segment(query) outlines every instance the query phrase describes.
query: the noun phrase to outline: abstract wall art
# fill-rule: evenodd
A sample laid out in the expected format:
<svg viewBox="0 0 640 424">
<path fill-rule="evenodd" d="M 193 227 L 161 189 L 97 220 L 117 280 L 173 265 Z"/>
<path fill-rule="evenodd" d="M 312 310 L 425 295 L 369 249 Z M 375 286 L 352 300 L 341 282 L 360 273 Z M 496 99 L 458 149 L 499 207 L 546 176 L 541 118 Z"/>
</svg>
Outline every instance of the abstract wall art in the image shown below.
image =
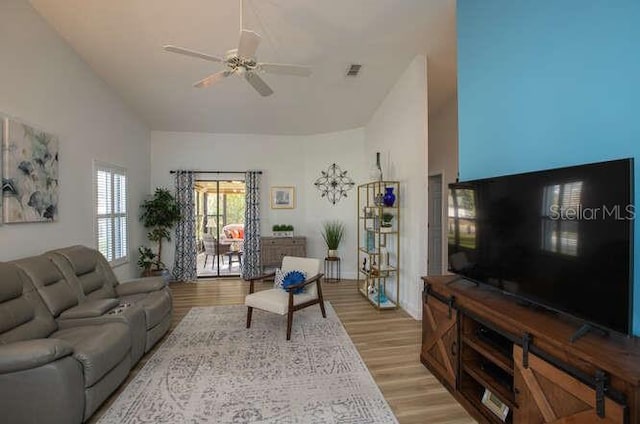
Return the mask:
<svg viewBox="0 0 640 424">
<path fill-rule="evenodd" d="M 2 152 L 3 164 L 2 168 L 3 210 L 4 223 L 41 222 L 52 222 L 58 218 L 58 138 L 54 135 L 38 130 L 13 119 L 5 118 L 3 124 L 3 135 Z"/>
</svg>

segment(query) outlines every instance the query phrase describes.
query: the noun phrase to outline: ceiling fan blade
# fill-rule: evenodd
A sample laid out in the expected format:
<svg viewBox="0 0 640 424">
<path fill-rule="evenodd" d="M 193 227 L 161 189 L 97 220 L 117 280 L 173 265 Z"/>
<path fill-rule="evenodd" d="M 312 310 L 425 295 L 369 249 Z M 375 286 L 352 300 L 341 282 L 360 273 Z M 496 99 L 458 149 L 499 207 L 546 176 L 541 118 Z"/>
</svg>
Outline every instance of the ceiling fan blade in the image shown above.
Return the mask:
<svg viewBox="0 0 640 424">
<path fill-rule="evenodd" d="M 260 43 L 261 39 L 260 35 L 255 32 L 248 30 L 242 30 L 240 36 L 239 46 L 237 52 L 238 56 L 243 57 L 249 58 L 254 56 L 258 47 Z"/>
<path fill-rule="evenodd" d="M 224 62 L 224 59 L 220 57 L 207 54 L 196 51 L 183 48 L 171 45 L 163 46 L 164 50 L 169 52 L 176 53 L 193 57 L 204 59 L 209 61 L 218 62 Z"/>
<path fill-rule="evenodd" d="M 194 84 L 194 87 L 201 88 L 205 88 L 215 84 L 221 80 L 227 77 L 232 74 L 232 71 L 223 71 L 216 73 L 209 76 Z"/>
<path fill-rule="evenodd" d="M 268 73 L 298 76 L 307 77 L 311 75 L 312 71 L 311 67 L 302 65 L 283 64 L 265 63 L 260 63 L 259 68 Z"/>
<path fill-rule="evenodd" d="M 245 72 L 245 78 L 253 88 L 257 91 L 263 96 L 268 96 L 273 94 L 273 90 L 267 85 L 263 79 L 258 76 L 255 72 Z"/>
</svg>

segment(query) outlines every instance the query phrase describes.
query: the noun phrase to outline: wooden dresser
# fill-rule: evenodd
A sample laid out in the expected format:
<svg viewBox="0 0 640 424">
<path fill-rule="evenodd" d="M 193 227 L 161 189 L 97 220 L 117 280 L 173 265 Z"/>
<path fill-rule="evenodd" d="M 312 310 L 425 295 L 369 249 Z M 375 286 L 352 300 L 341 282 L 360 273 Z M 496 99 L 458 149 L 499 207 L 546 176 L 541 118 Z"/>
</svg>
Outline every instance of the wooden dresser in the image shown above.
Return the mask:
<svg viewBox="0 0 640 424">
<path fill-rule="evenodd" d="M 511 296 L 505 296 L 496 290 L 475 285 L 452 276 L 424 276 L 423 309 L 423 333 L 421 360 L 475 418 L 482 423 L 540 424 L 545 423 L 588 423 L 631 424 L 640 422 L 640 339 L 613 334 L 606 336 L 589 333 L 571 343 L 570 338 L 579 327 L 578 323 L 548 311 L 524 306 Z M 493 411 L 501 407 L 506 416 L 502 419 Z"/>
<path fill-rule="evenodd" d="M 280 267 L 283 257 L 287 256 L 306 257 L 306 237 L 261 237 L 261 264 L 263 270 L 267 268 Z"/>
</svg>

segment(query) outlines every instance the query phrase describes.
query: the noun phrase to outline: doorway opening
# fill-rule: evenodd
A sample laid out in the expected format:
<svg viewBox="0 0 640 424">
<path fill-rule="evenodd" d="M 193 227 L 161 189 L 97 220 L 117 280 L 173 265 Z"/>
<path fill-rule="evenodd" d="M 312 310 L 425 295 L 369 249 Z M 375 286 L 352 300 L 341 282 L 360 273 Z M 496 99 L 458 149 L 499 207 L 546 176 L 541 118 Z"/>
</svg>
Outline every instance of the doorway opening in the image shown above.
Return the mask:
<svg viewBox="0 0 640 424">
<path fill-rule="evenodd" d="M 241 273 L 242 268 L 244 236 L 245 197 L 246 187 L 245 182 L 240 180 L 197 180 L 195 184 L 196 214 L 196 239 L 198 248 L 197 265 L 197 278 L 230 277 L 238 277 Z"/>
<path fill-rule="evenodd" d="M 441 275 L 443 272 L 443 253 L 442 249 L 443 237 L 443 205 L 442 201 L 443 193 L 443 178 L 442 174 L 438 174 L 429 176 L 428 185 L 429 198 L 428 199 L 429 204 L 428 215 L 428 275 Z"/>
</svg>

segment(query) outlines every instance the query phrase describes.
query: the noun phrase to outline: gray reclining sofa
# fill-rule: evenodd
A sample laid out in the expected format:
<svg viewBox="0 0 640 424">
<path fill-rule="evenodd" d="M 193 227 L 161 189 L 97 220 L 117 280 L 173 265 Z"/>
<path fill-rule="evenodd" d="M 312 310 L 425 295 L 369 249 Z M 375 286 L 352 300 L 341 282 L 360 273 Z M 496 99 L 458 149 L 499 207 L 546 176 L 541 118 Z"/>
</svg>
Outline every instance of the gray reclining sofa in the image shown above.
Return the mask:
<svg viewBox="0 0 640 424">
<path fill-rule="evenodd" d="M 119 284 L 106 260 L 97 251 L 79 245 L 40 255 L 0 264 L 0 421 L 15 423 L 80 423 L 86 421 L 126 378 L 133 365 L 167 332 L 171 319 L 172 300 L 170 291 L 160 278 L 145 279 Z"/>
</svg>

